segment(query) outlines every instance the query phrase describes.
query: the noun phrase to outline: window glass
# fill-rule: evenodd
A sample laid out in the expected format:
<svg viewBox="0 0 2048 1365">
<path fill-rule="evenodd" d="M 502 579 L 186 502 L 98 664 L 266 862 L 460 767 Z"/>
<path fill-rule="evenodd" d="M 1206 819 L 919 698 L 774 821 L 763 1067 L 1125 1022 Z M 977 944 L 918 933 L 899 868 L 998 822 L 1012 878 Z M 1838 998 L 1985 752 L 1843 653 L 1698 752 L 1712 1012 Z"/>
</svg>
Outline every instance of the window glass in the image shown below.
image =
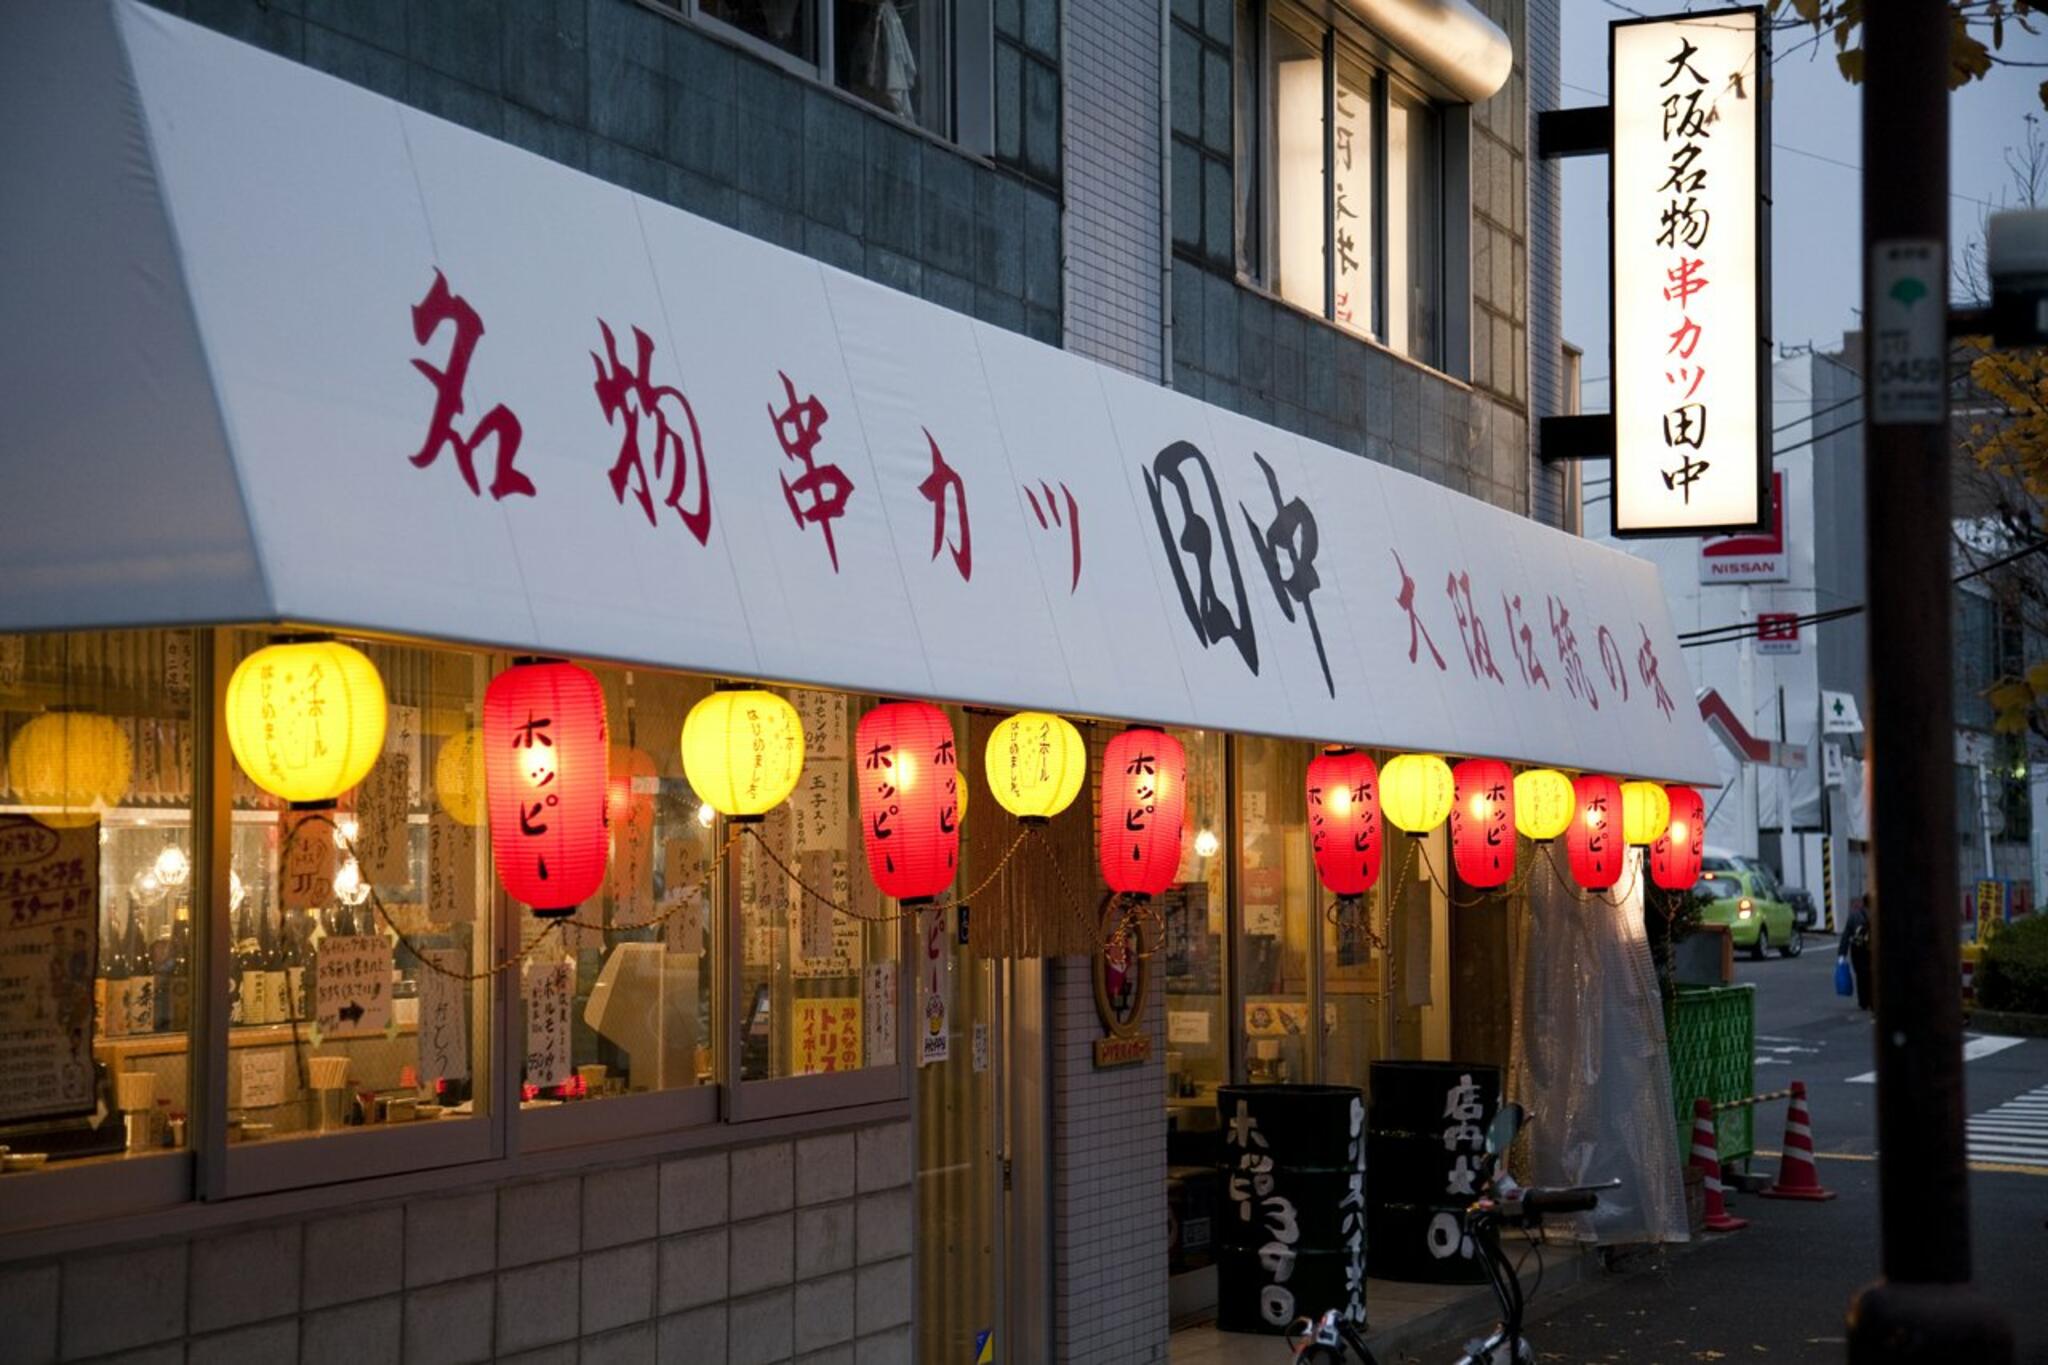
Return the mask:
<svg viewBox="0 0 2048 1365">
<path fill-rule="evenodd" d="M 820 689 L 785 689 L 804 720 L 805 765 L 795 793 L 756 824 L 731 857 L 740 938 L 739 988 L 732 1008 L 740 1036 L 740 1076 L 749 1080 L 832 1073 L 896 1065 L 898 903 L 883 897 L 865 871 L 850 750 L 858 715 L 874 702 Z"/>
<path fill-rule="evenodd" d="M 1312 751 L 1308 745 L 1250 737 L 1238 740 L 1240 856 L 1238 875 L 1243 912 L 1242 970 L 1246 1077 L 1249 1082 L 1294 1083 L 1315 1080 L 1309 968 L 1315 937 L 1314 893 L 1306 823 L 1306 765 Z"/>
<path fill-rule="evenodd" d="M 817 0 L 698 0 L 698 13 L 729 25 L 750 36 L 804 61 L 817 61 L 814 6 Z"/>
<path fill-rule="evenodd" d="M 483 1112 L 488 1070 L 488 1004 L 494 896 L 476 733 L 490 664 L 480 652 L 352 641 L 376 666 L 388 700 L 384 746 L 365 779 L 328 811 L 292 811 L 236 768 L 233 775 L 230 902 L 216 922 L 229 932 L 229 1141 L 246 1142 L 349 1131 L 424 1119 L 461 1120 Z M 269 642 L 260 632 L 237 632 L 237 655 L 246 656 Z"/>
<path fill-rule="evenodd" d="M 939 0 L 836 0 L 834 12 L 835 71 L 838 85 L 882 109 L 941 134 L 949 132 L 949 82 L 946 67 L 948 6 Z"/>
<path fill-rule="evenodd" d="M 1322 46 L 1277 21 L 1268 32 L 1271 57 L 1269 76 L 1274 96 L 1273 154 L 1274 158 L 1273 223 L 1276 291 L 1289 302 L 1319 314 L 1325 313 L 1325 84 Z"/>
<path fill-rule="evenodd" d="M 1417 359 L 1434 363 L 1440 351 L 1441 249 L 1440 131 L 1434 113 L 1420 97 L 1398 88 L 1389 92 L 1387 140 L 1388 344 Z"/>
<path fill-rule="evenodd" d="M 1370 73 L 1354 63 L 1342 62 L 1336 84 L 1331 156 L 1334 173 L 1330 231 L 1336 257 L 1332 317 L 1338 324 L 1365 336 L 1373 331 L 1373 293 L 1372 84 Z"/>
<path fill-rule="evenodd" d="M 1234 83 L 1235 214 L 1238 270 L 1249 278 L 1262 279 L 1264 274 L 1261 176 L 1259 151 L 1264 134 L 1261 100 L 1262 83 L 1255 74 L 1263 69 L 1258 58 L 1262 28 L 1257 5 L 1251 0 L 1236 0 L 1235 35 L 1240 76 Z"/>
<path fill-rule="evenodd" d="M 610 848 L 605 882 L 601 891 L 552 932 L 523 906 L 514 906 L 523 944 L 539 943 L 523 969 L 530 1104 L 596 1099 L 694 1086 L 714 1079 L 711 1010 L 719 918 L 712 914 L 719 829 L 683 776 L 678 740 L 687 711 L 712 689 L 708 680 L 668 673 L 589 665 L 605 691 L 609 740 Z M 556 1027 L 567 1024 L 567 1055 L 547 1049 L 548 1009 Z M 551 1076 L 534 1073 L 540 1056 L 552 1056 Z"/>
<path fill-rule="evenodd" d="M 143 1157 L 185 1145 L 195 948 L 192 932 L 193 685 L 197 635 L 188 631 L 124 631 L 0 637 L 0 721 L 7 759 L 5 794 L 0 799 L 0 1112 L 0 1144 L 25 1162 L 42 1155 L 53 1166 L 90 1158 Z"/>
<path fill-rule="evenodd" d="M 1225 741 L 1219 732 L 1175 729 L 1170 732 L 1183 744 L 1187 763 L 1187 817 L 1190 834 L 1184 845 L 1176 883 L 1161 899 L 1162 965 L 1167 1018 L 1167 1055 L 1169 1103 L 1176 1110 L 1200 1110 L 1213 1117 L 1216 1087 L 1229 1079 L 1228 1011 L 1225 1001 L 1225 957 L 1228 941 L 1228 824 Z"/>
</svg>

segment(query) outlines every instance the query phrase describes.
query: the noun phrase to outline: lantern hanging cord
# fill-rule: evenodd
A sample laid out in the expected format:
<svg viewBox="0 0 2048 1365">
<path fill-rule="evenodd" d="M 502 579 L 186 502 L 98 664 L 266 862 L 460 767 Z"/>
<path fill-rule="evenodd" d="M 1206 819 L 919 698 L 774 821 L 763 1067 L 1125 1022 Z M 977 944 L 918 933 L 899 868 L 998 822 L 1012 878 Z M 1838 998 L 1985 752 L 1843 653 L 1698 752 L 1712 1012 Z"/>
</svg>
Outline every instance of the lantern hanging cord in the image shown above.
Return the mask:
<svg viewBox="0 0 2048 1365">
<path fill-rule="evenodd" d="M 569 917 L 558 921 L 580 929 L 615 932 L 638 931 L 662 925 L 690 906 L 727 859 L 741 838 L 741 827 L 735 827 L 695 883 L 682 889 L 682 894 L 672 897 L 672 902 L 667 909 L 648 919 L 632 923 L 593 923 Z"/>
<path fill-rule="evenodd" d="M 1454 908 L 1463 909 L 1473 908 L 1494 900 L 1513 898 L 1527 886 L 1526 875 L 1495 890 L 1480 889 L 1477 895 L 1461 900 L 1437 873 L 1425 848 L 1420 847 L 1424 841 L 1418 838 L 1412 841 L 1417 847 L 1428 880 L 1435 889 L 1442 893 Z"/>
<path fill-rule="evenodd" d="M 752 839 L 761 853 L 805 895 L 834 912 L 864 923 L 888 923 L 911 917 L 921 912 L 943 911 L 970 903 L 995 882 L 1020 849 L 1037 831 L 1031 826 L 1023 827 L 989 874 L 968 893 L 945 900 L 899 907 L 896 911 L 877 914 L 865 914 L 817 889 L 788 863 L 769 843 L 754 824 L 740 826 L 741 832 Z"/>
<path fill-rule="evenodd" d="M 1545 858 L 1550 864 L 1553 876 L 1559 885 L 1566 888 L 1573 897 L 1583 903 L 1601 902 L 1617 907 L 1624 906 L 1635 893 L 1636 885 L 1641 873 L 1641 859 L 1632 859 L 1631 877 L 1626 889 L 1617 897 L 1609 890 L 1589 893 L 1580 888 L 1557 867 L 1549 843 L 1544 843 L 1543 850 Z"/>
<path fill-rule="evenodd" d="M 1349 923 L 1354 923 L 1369 945 L 1384 956 L 1388 951 L 1388 944 L 1374 925 L 1370 898 L 1366 896 L 1333 898 L 1324 909 L 1324 918 L 1330 924 L 1341 927 Z"/>
</svg>

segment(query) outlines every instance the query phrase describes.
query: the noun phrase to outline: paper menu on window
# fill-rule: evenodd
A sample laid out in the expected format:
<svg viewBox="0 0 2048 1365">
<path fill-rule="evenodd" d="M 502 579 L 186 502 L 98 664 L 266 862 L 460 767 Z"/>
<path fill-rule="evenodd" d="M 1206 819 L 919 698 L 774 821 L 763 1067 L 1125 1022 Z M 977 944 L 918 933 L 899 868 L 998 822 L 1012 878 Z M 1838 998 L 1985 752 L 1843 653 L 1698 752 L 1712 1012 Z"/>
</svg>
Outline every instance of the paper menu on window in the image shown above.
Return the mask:
<svg viewBox="0 0 2048 1365">
<path fill-rule="evenodd" d="M 316 961 L 315 1026 L 321 1036 L 355 1036 L 383 1032 L 390 1023 L 393 950 L 390 940 L 380 935 L 327 935 L 319 944 Z"/>
<path fill-rule="evenodd" d="M 859 1070 L 861 1066 L 862 1026 L 862 999 L 858 996 L 833 996 L 829 997 L 799 997 L 794 1000 L 791 1071 L 798 1076 Z"/>
<path fill-rule="evenodd" d="M 1211 1034 L 1209 1012 L 1205 1010 L 1168 1010 L 1167 1015 L 1167 1040 L 1169 1044 L 1182 1044 L 1205 1045 L 1209 1043 Z"/>
<path fill-rule="evenodd" d="M 282 898 L 284 910 L 319 910 L 333 903 L 337 857 L 332 816 L 325 812 L 286 811 L 282 818 L 283 857 Z"/>
<path fill-rule="evenodd" d="M 478 829 L 460 823 L 445 812 L 437 810 L 429 817 L 428 882 L 427 906 L 429 919 L 436 924 L 469 923 L 476 919 Z"/>
<path fill-rule="evenodd" d="M 410 809 L 409 787 L 411 763 L 407 755 L 386 750 L 356 790 L 356 833 L 353 843 L 363 881 L 378 886 L 403 886 L 412 880 L 408 820 Z"/>
<path fill-rule="evenodd" d="M 807 759 L 803 773 L 788 802 L 794 835 L 793 848 L 799 854 L 817 851 L 844 851 L 848 848 L 850 820 L 848 794 L 849 777 L 846 760 Z"/>
<path fill-rule="evenodd" d="M 863 1018 L 865 1033 L 865 1054 L 870 1065 L 882 1066 L 895 1064 L 897 1054 L 896 1040 L 898 1003 L 897 990 L 897 964 L 892 958 L 867 964 L 863 973 Z"/>
<path fill-rule="evenodd" d="M 848 714 L 846 697 L 838 692 L 801 688 L 789 688 L 785 694 L 799 714 L 804 734 L 806 761 L 846 759 L 848 747 Z"/>
<path fill-rule="evenodd" d="M 442 971 L 426 965 L 419 973 L 420 1002 L 418 1026 L 419 1054 L 418 1071 L 428 1084 L 440 1079 L 467 1080 L 470 1074 L 466 983 L 457 975 L 468 970 L 466 953 L 454 948 L 428 949 L 422 957 Z"/>
<path fill-rule="evenodd" d="M 530 962 L 524 972 L 527 1028 L 524 1070 L 524 1083 L 546 1088 L 566 1084 L 572 1073 L 571 1018 L 575 984 L 573 963 L 565 961 Z"/>
<path fill-rule="evenodd" d="M 286 1051 L 281 1048 L 238 1050 L 240 1077 L 240 1107 L 248 1109 L 268 1108 L 283 1104 L 285 1100 L 285 1073 Z"/>
<path fill-rule="evenodd" d="M 0 963 L 0 1065 L 7 1083 L 0 1086 L 0 1120 L 90 1111 L 96 1100 L 92 1048 L 95 973 L 99 919 L 99 826 L 96 821 L 76 829 L 50 829 L 28 815 L 0 815 Z"/>
</svg>

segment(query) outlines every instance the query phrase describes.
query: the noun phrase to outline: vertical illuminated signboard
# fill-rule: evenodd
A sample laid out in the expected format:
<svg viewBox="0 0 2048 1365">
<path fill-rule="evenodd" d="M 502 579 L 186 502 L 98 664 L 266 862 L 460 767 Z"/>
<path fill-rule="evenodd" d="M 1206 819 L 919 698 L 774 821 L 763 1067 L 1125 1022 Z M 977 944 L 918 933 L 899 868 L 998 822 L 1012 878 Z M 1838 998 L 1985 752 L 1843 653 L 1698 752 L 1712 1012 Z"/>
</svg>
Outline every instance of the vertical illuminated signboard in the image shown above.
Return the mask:
<svg viewBox="0 0 2048 1365">
<path fill-rule="evenodd" d="M 1769 71 L 1767 33 L 1760 8 L 1615 23 L 1610 27 L 1610 80 L 1613 138 L 1610 161 L 1614 528 L 1617 535 L 1679 534 L 1759 528 L 1769 512 L 1764 478 L 1769 466 L 1767 292 L 1767 113 L 1761 76 Z"/>
</svg>

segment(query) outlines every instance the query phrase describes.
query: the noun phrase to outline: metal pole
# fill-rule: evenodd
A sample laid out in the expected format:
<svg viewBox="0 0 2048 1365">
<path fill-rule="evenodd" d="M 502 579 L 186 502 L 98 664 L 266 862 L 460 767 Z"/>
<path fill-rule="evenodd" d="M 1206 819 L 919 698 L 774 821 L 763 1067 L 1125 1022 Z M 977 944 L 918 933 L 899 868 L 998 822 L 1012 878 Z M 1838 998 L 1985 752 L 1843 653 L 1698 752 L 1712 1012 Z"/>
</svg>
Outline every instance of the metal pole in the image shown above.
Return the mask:
<svg viewBox="0 0 2048 1365">
<path fill-rule="evenodd" d="M 1946 84 L 1951 16 L 1946 0 L 1891 0 L 1864 8 L 1863 165 L 1886 168 L 1863 179 L 1864 305 L 1868 342 L 1865 389 L 1870 761 L 1873 766 L 1871 827 L 1882 1278 L 1859 1293 L 1848 1314 L 1849 1359 L 1855 1365 L 1930 1360 L 2012 1361 L 2012 1333 L 2002 1317 L 1971 1286 L 1956 896 L 1957 871 L 1953 742 L 1949 438 L 1942 354 L 1933 355 L 1935 398 L 1914 366 L 1889 366 L 1878 319 L 1898 320 L 1901 302 L 1933 307 L 1945 338 L 1949 115 Z M 1909 259 L 1917 244 L 1933 248 L 1917 291 L 1892 290 L 1889 305 L 1880 300 L 1878 263 Z M 1916 376 L 1923 382 L 1918 405 L 1902 397 Z M 1901 353 L 1924 364 L 1931 358 L 1907 345 Z M 1900 336 L 1923 342 L 1927 334 L 1906 329 Z"/>
<path fill-rule="evenodd" d="M 1795 770 L 1788 766 L 1779 768 L 1780 830 L 1780 885 L 1806 885 L 1802 869 L 1796 884 L 1793 877 L 1796 863 L 1803 864 L 1803 857 L 1795 858 L 1793 804 Z M 1788 754 L 1790 749 L 1785 689 L 1781 684 L 1778 688 L 1778 729 L 1780 742 Z"/>
</svg>

